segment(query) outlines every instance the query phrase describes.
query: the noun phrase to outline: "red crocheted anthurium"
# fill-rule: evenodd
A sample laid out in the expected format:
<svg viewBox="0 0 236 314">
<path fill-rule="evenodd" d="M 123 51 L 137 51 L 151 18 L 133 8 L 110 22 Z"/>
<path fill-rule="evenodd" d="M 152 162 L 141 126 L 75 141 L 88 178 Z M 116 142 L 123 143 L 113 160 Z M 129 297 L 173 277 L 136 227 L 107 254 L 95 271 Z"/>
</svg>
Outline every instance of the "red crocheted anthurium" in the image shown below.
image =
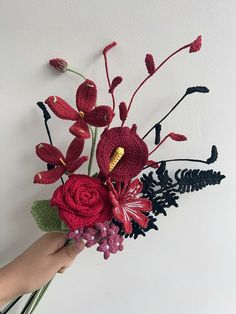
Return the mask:
<svg viewBox="0 0 236 314">
<path fill-rule="evenodd" d="M 88 158 L 87 156 L 79 157 L 83 149 L 84 145 L 84 140 L 75 138 L 71 143 L 68 149 L 65 158 L 59 149 L 52 145 L 45 143 L 41 143 L 36 146 L 36 153 L 40 159 L 56 167 L 50 170 L 37 173 L 34 178 L 34 183 L 49 184 L 56 182 L 64 173 L 71 174 L 77 170 Z"/>
<path fill-rule="evenodd" d="M 59 118 L 64 119 L 77 121 L 70 127 L 70 132 L 77 137 L 86 139 L 90 137 L 90 134 L 88 124 L 97 127 L 103 127 L 109 125 L 114 117 L 114 113 L 112 109 L 108 106 L 102 105 L 95 108 L 97 96 L 97 89 L 95 83 L 92 81 L 87 79 L 86 81 L 79 86 L 76 95 L 76 104 L 78 111 L 72 108 L 66 101 L 61 98 L 57 96 L 51 96 L 46 99 L 45 102 L 50 108 Z"/>
<path fill-rule="evenodd" d="M 142 184 L 139 179 L 135 179 L 134 181 L 128 184 L 124 184 L 122 188 L 118 185 L 116 191 L 110 180 L 108 183 L 111 189 L 109 193 L 110 200 L 113 206 L 112 211 L 115 219 L 123 224 L 124 232 L 128 234 L 132 233 L 132 220 L 139 224 L 142 228 L 146 228 L 148 223 L 148 217 L 141 212 L 150 212 L 152 209 L 152 205 L 151 201 L 145 198 L 140 198 L 139 195 L 142 190 Z"/>
<path fill-rule="evenodd" d="M 138 175 L 143 168 L 147 162 L 148 158 L 148 150 L 147 146 L 143 140 L 137 135 L 136 130 L 136 125 L 133 125 L 131 129 L 128 127 L 116 127 L 111 129 L 107 129 L 102 133 L 100 141 L 98 142 L 96 154 L 97 158 L 98 165 L 102 174 L 105 178 L 109 176 L 113 180 L 119 182 L 128 182 L 134 177 Z M 112 170 L 109 168 L 112 162 L 118 148 L 120 148 L 123 150 L 123 154 Z"/>
<path fill-rule="evenodd" d="M 85 175 L 72 175 L 65 183 L 56 189 L 51 200 L 51 205 L 57 207 L 61 218 L 73 232 L 76 229 L 88 226 L 92 226 L 96 223 L 98 223 L 111 220 L 112 214 L 111 205 L 108 198 L 108 192 L 102 181 L 97 178 L 92 178 Z"/>
</svg>

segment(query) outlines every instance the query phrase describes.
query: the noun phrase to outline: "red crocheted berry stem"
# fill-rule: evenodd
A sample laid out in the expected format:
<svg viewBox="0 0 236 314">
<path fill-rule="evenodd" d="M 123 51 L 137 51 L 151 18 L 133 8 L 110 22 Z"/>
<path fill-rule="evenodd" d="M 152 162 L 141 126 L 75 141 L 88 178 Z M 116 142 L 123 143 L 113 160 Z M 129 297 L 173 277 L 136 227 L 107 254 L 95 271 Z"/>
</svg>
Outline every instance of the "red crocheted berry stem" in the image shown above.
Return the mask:
<svg viewBox="0 0 236 314">
<path fill-rule="evenodd" d="M 151 76 L 153 76 L 165 63 L 176 54 L 182 50 L 183 50 L 190 47 L 192 43 L 190 43 L 180 48 L 173 53 L 169 56 L 155 69 L 154 73 L 149 75 L 142 81 L 133 94 L 129 103 L 128 108 L 128 113 L 130 109 L 133 102 L 134 98 L 139 90 Z M 123 121 L 121 126 L 125 125 Z"/>
</svg>

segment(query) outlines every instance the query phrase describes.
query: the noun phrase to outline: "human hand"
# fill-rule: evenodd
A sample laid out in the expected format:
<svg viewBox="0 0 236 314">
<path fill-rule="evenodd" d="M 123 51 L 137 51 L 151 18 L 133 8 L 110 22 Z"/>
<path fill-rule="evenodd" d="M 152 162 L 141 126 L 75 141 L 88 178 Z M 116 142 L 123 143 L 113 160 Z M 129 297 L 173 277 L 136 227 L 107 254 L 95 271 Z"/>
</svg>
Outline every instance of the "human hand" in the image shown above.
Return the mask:
<svg viewBox="0 0 236 314">
<path fill-rule="evenodd" d="M 82 241 L 77 243 L 70 244 L 65 246 L 66 234 L 54 232 L 56 233 L 48 233 L 44 235 L 30 246 L 29 248 L 14 260 L 0 270 L 0 305 L 5 303 L 9 300 L 14 298 L 17 296 L 34 291 L 40 288 L 44 285 L 58 272 L 62 273 L 68 267 L 72 264 L 75 258 L 84 248 L 84 244 Z"/>
</svg>

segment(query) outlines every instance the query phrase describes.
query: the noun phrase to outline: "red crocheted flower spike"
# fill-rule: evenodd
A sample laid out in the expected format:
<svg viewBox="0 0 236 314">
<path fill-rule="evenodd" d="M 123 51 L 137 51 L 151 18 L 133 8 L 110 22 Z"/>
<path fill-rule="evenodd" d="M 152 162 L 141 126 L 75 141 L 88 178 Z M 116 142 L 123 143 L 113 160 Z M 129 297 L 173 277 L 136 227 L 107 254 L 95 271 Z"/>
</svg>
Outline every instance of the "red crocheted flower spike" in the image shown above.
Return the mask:
<svg viewBox="0 0 236 314">
<path fill-rule="evenodd" d="M 139 224 L 142 228 L 146 228 L 148 221 L 148 217 L 142 213 L 145 212 L 150 212 L 152 209 L 152 205 L 151 201 L 145 198 L 140 198 L 139 195 L 142 190 L 142 184 L 139 179 L 135 179 L 134 181 L 127 184 L 120 185 L 116 190 L 109 179 L 108 183 L 111 190 L 109 193 L 110 200 L 112 205 L 113 205 L 112 209 L 114 217 L 116 220 L 123 224 L 124 232 L 128 234 L 132 233 L 132 220 Z"/>
<path fill-rule="evenodd" d="M 84 140 L 80 140 L 76 138 L 70 144 L 65 157 L 64 156 L 59 149 L 52 145 L 46 143 L 42 143 L 36 146 L 36 153 L 40 159 L 49 164 L 55 167 L 47 171 L 40 172 L 35 175 L 34 179 L 34 183 L 46 184 L 50 184 L 56 182 L 64 173 L 69 175 L 75 172 L 88 158 L 87 156 L 80 157 L 84 146 Z"/>
<path fill-rule="evenodd" d="M 139 174 L 147 162 L 148 158 L 148 150 L 147 146 L 143 140 L 137 135 L 136 130 L 136 124 L 131 129 L 127 127 L 117 127 L 105 130 L 102 134 L 99 142 L 98 143 L 96 153 L 98 165 L 100 169 L 102 175 L 106 178 L 109 176 L 111 179 L 117 182 L 129 182 L 131 179 Z"/>
<path fill-rule="evenodd" d="M 57 96 L 51 96 L 46 99 L 45 102 L 50 108 L 54 113 L 57 116 L 62 119 L 77 121 L 70 127 L 70 131 L 75 137 L 86 139 L 90 137 L 90 134 L 88 124 L 97 127 L 104 127 L 110 124 L 114 116 L 113 110 L 108 106 L 102 105 L 95 108 L 97 96 L 97 89 L 95 83 L 92 81 L 87 79 L 79 87 L 76 94 L 76 104 L 78 111 L 72 108 L 66 101 L 61 98 Z"/>
<path fill-rule="evenodd" d="M 196 52 L 200 50 L 202 46 L 202 37 L 203 36 L 199 35 L 196 40 L 193 41 L 190 46 L 189 52 L 191 53 Z"/>
</svg>

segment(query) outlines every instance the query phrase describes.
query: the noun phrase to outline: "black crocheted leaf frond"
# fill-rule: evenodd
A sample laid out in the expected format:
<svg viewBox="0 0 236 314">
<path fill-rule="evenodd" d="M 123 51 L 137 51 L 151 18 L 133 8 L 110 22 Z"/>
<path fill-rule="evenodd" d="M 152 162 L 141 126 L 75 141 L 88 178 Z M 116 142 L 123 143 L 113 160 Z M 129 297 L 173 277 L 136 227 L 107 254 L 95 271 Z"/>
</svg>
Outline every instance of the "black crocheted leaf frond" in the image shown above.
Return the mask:
<svg viewBox="0 0 236 314">
<path fill-rule="evenodd" d="M 193 169 L 187 170 L 189 169 L 179 170 L 181 169 L 177 170 L 175 174 L 175 178 L 177 183 L 177 191 L 182 194 L 186 192 L 191 192 L 200 190 L 210 185 L 213 185 L 220 184 L 221 180 L 225 178 L 226 177 L 219 172 L 218 172 L 211 170 L 207 170 L 207 171 L 196 169 L 191 170 Z"/>
<path fill-rule="evenodd" d="M 219 172 L 211 170 L 187 169 L 179 169 L 175 172 L 174 179 L 170 177 L 166 168 L 166 164 L 164 161 L 155 172 L 152 171 L 147 174 L 142 174 L 141 181 L 143 185 L 142 196 L 152 201 L 152 213 L 144 213 L 149 217 L 149 221 L 146 229 L 141 228 L 138 224 L 132 221 L 133 231 L 130 235 L 126 234 L 123 230 L 122 224 L 116 221 L 113 222 L 120 228 L 120 235 L 136 239 L 139 235 L 145 236 L 147 231 L 154 230 L 158 230 L 156 224 L 156 219 L 154 216 L 161 214 L 167 216 L 166 209 L 172 206 L 178 207 L 177 201 L 179 198 L 178 194 L 181 194 L 200 190 L 210 185 L 220 184 L 221 180 L 226 177 Z M 218 152 L 212 147 L 212 159 L 216 158 Z"/>
<path fill-rule="evenodd" d="M 124 232 L 122 224 L 115 220 L 113 220 L 113 223 L 119 227 L 119 233 L 120 235 L 125 237 L 126 238 L 130 237 L 131 238 L 137 239 L 137 237 L 141 235 L 145 237 L 147 232 L 153 229 L 154 230 L 158 230 L 158 228 L 156 224 L 155 223 L 157 219 L 152 215 L 149 213 L 144 213 L 148 218 L 149 219 L 147 227 L 145 228 L 140 227 L 136 222 L 132 221 L 132 232 L 131 234 L 127 234 Z"/>
</svg>

